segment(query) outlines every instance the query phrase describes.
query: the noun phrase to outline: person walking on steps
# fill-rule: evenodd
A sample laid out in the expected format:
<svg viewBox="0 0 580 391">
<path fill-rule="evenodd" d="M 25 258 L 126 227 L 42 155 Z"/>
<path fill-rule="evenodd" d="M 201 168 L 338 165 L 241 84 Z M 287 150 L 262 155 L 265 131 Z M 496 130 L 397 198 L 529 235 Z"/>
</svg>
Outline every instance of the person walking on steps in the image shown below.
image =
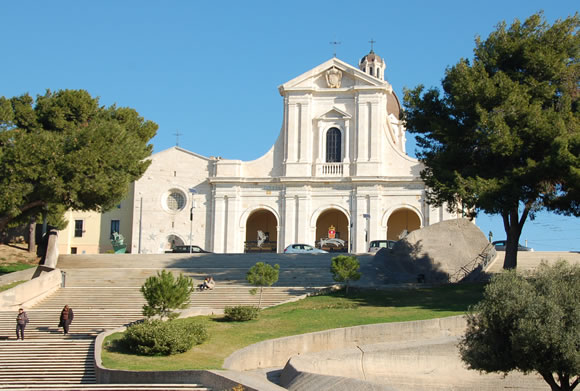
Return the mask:
<svg viewBox="0 0 580 391">
<path fill-rule="evenodd" d="M 69 331 L 69 327 L 72 322 L 74 318 L 74 314 L 72 309 L 67 305 L 66 304 L 61 312 L 59 327 L 63 327 L 64 332 L 65 336 Z"/>
<path fill-rule="evenodd" d="M 29 320 L 26 312 L 24 312 L 23 308 L 19 308 L 18 313 L 16 320 L 16 330 L 17 340 L 19 339 L 24 340 L 24 330 Z"/>
</svg>

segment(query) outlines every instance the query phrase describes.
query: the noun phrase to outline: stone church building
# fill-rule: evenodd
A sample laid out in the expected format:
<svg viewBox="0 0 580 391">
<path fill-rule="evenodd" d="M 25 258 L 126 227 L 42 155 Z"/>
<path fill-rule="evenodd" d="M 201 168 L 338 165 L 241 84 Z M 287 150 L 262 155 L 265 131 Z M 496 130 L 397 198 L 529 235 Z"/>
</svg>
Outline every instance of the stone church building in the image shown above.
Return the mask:
<svg viewBox="0 0 580 391">
<path fill-rule="evenodd" d="M 425 187 L 419 176 L 422 164 L 405 154 L 405 129 L 400 120 L 401 104 L 392 87 L 385 79 L 385 61 L 372 51 L 359 61 L 358 69 L 334 57 L 278 87 L 283 103 L 282 127 L 275 144 L 261 157 L 253 161 L 232 160 L 203 156 L 175 146 L 151 156 L 152 163 L 142 178 L 134 183 L 126 201 L 122 203 L 114 224 L 127 240 L 129 253 L 163 253 L 173 246 L 192 243 L 215 253 L 240 253 L 246 251 L 283 251 L 288 244 L 299 243 L 313 245 L 330 238 L 338 239 L 335 249 L 357 253 L 367 251 L 370 240 L 385 239 L 397 240 L 404 233 L 454 217 L 443 208 L 431 208 L 425 201 Z M 107 231 L 107 214 L 101 216 L 101 232 Z"/>
</svg>

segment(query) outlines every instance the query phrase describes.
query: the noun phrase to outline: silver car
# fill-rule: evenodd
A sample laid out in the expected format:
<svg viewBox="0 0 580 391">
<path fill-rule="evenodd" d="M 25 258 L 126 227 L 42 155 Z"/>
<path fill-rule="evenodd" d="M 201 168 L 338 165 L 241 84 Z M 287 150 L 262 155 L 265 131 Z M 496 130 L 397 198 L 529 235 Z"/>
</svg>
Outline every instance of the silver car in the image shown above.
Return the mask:
<svg viewBox="0 0 580 391">
<path fill-rule="evenodd" d="M 316 248 L 310 245 L 302 244 L 291 244 L 284 249 L 284 253 L 327 253 L 327 251 Z"/>
</svg>

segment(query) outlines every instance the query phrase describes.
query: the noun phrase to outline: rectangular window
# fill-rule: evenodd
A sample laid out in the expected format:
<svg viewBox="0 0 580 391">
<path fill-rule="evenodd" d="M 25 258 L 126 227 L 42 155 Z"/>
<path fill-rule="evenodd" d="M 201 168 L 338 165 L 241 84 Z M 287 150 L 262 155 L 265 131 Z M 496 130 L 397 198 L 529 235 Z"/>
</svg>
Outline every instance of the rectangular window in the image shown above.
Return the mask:
<svg viewBox="0 0 580 391">
<path fill-rule="evenodd" d="M 113 237 L 113 233 L 119 233 L 120 231 L 120 220 L 111 220 L 110 236 L 111 238 Z"/>
<path fill-rule="evenodd" d="M 75 231 L 74 236 L 77 237 L 82 237 L 83 235 L 83 220 L 75 220 Z"/>
<path fill-rule="evenodd" d="M 77 247 L 71 247 L 71 254 L 77 254 Z"/>
</svg>

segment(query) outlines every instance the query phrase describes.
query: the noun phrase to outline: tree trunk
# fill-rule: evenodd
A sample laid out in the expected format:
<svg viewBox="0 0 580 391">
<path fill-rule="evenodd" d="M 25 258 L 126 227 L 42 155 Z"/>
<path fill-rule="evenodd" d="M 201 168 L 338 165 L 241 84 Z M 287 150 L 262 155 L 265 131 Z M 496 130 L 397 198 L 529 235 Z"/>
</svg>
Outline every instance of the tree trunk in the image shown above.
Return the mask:
<svg viewBox="0 0 580 391">
<path fill-rule="evenodd" d="M 0 215 L 0 233 L 4 232 L 6 226 L 17 216 L 13 215 L 6 214 L 4 215 Z M 41 200 L 36 200 L 20 207 L 20 213 L 23 213 L 31 209 L 39 206 L 43 206 L 45 205 L 45 201 Z"/>
<path fill-rule="evenodd" d="M 29 253 L 35 253 L 36 251 L 36 241 L 35 243 L 36 236 L 36 232 L 35 227 L 36 229 L 36 223 L 35 219 L 31 219 L 29 226 L 28 233 L 29 231 L 28 244 L 28 249 Z"/>
<path fill-rule="evenodd" d="M 526 205 L 520 218 L 517 205 L 508 211 L 502 213 L 502 216 L 507 237 L 506 240 L 506 251 L 503 268 L 506 269 L 515 269 L 517 266 L 518 245 L 524 223 L 529 213 L 530 208 Z"/>
</svg>

